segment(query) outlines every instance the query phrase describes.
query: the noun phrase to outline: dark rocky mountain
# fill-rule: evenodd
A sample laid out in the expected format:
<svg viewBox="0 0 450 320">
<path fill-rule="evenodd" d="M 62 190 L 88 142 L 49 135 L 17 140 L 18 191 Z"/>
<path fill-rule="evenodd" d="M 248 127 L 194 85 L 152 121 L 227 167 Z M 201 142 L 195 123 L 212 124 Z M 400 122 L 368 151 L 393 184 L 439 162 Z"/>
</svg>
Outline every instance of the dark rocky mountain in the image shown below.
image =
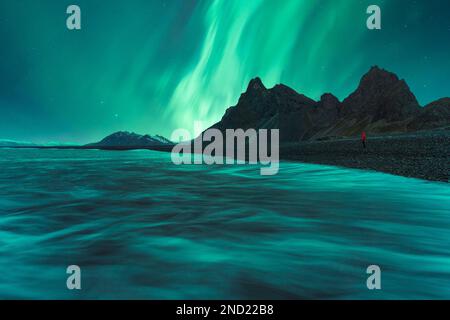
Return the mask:
<svg viewBox="0 0 450 320">
<path fill-rule="evenodd" d="M 386 120 L 387 122 L 400 121 L 418 112 L 420 107 L 415 97 L 404 80 L 400 80 L 395 74 L 381 69 L 377 67 L 372 67 L 370 71 L 362 78 L 358 87 L 352 94 L 343 101 L 341 109 L 341 113 L 343 117 L 352 117 L 357 119 L 370 118 L 371 122 L 375 122 L 381 120 Z"/>
<path fill-rule="evenodd" d="M 120 131 L 112 134 L 106 137 L 99 142 L 86 145 L 92 147 L 149 147 L 169 144 L 173 144 L 170 140 L 158 135 L 154 136 L 146 135 L 141 135 L 131 132 L 124 131 Z"/>
<path fill-rule="evenodd" d="M 336 97 L 329 93 L 324 94 L 319 101 L 315 101 L 282 84 L 269 89 L 265 87 L 260 78 L 251 80 L 245 93 L 242 94 L 236 106 L 228 108 L 221 121 L 211 127 L 222 130 L 242 128 L 267 129 L 279 128 L 281 142 L 292 142 L 310 140 L 327 139 L 336 137 L 357 136 L 364 130 L 371 134 L 390 133 L 399 133 L 425 129 L 431 129 L 450 125 L 450 98 L 444 98 L 422 108 L 405 81 L 398 78 L 395 74 L 375 66 L 370 69 L 362 78 L 357 89 L 341 102 Z"/>
<path fill-rule="evenodd" d="M 425 106 L 415 118 L 412 121 L 408 123 L 408 129 L 413 131 L 418 130 L 423 130 L 430 129 L 438 127 L 446 127 L 450 126 L 450 98 L 442 98 Z"/>
<path fill-rule="evenodd" d="M 257 129 L 264 128 L 268 129 L 279 128 L 282 140 L 296 140 L 302 137 L 303 130 L 298 130 L 298 127 L 309 128 L 312 124 L 312 118 L 308 111 L 312 109 L 317 102 L 303 95 L 284 85 L 278 85 L 271 89 L 267 89 L 263 84 L 259 78 L 251 80 L 245 93 L 241 95 L 237 105 L 228 109 L 220 122 L 212 127 L 222 130 L 230 128 L 240 128 L 244 129 L 253 128 Z"/>
</svg>

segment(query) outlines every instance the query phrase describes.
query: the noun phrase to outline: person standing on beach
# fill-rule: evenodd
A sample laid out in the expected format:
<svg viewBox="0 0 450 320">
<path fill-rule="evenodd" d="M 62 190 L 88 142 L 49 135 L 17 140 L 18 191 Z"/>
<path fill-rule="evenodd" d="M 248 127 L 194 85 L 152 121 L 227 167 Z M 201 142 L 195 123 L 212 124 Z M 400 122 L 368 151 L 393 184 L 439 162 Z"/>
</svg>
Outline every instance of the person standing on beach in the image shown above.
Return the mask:
<svg viewBox="0 0 450 320">
<path fill-rule="evenodd" d="M 365 131 L 362 131 L 361 137 L 362 145 L 363 143 L 363 148 L 366 149 L 366 137 L 367 139 Z"/>
</svg>

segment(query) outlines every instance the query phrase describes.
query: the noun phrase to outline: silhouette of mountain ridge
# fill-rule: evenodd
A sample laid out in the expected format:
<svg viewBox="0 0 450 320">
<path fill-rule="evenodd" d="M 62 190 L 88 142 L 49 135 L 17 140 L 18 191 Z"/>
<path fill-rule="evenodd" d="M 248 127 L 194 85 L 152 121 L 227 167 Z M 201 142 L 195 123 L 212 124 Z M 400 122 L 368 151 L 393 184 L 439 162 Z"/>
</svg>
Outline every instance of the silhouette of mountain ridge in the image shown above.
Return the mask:
<svg viewBox="0 0 450 320">
<path fill-rule="evenodd" d="M 236 105 L 228 108 L 221 120 L 211 127 L 223 131 L 227 129 L 280 129 L 280 142 L 290 142 L 352 136 L 359 135 L 363 130 L 369 133 L 399 133 L 425 129 L 431 129 L 450 125 L 450 98 L 444 98 L 436 101 L 422 108 L 407 84 L 405 80 L 399 78 L 396 74 L 374 66 L 364 75 L 355 91 L 342 101 L 330 93 L 323 94 L 318 102 L 283 84 L 279 84 L 268 90 L 258 76 L 250 81 L 246 91 L 241 95 Z"/>
</svg>

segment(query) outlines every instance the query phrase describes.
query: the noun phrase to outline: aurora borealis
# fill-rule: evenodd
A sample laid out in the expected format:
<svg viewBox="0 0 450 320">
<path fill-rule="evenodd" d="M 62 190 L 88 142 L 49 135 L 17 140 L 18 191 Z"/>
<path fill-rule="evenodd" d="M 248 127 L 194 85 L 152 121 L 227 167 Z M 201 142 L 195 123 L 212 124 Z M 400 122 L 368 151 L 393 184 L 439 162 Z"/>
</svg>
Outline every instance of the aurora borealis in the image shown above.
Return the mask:
<svg viewBox="0 0 450 320">
<path fill-rule="evenodd" d="M 202 121 L 206 127 L 220 119 L 227 107 L 234 105 L 250 79 L 259 75 L 267 86 L 283 83 L 316 100 L 323 92 L 331 92 L 343 100 L 356 86 L 361 76 L 374 64 L 390 70 L 405 78 L 422 105 L 449 94 L 450 54 L 450 3 L 439 0 L 420 1 L 342 0 L 229 0 L 220 1 L 170 0 L 116 0 L 112 1 L 90 0 L 59 1 L 55 0 L 5 0 L 0 3 L 0 31 L 2 43 L 0 51 L 0 138 L 31 141 L 92 142 L 114 131 L 123 130 L 168 136 L 177 128 L 192 129 L 193 121 Z M 69 4 L 78 4 L 82 12 L 82 31 L 68 31 L 65 25 L 66 9 Z M 382 8 L 382 30 L 373 31 L 366 29 L 366 7 L 376 3 Z"/>
</svg>

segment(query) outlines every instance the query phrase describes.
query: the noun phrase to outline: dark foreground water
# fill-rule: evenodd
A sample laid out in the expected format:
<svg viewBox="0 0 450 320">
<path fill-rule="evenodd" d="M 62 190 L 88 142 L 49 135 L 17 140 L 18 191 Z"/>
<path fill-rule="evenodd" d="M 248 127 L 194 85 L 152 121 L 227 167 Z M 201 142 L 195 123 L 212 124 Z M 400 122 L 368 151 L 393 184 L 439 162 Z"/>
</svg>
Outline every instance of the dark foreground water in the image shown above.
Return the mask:
<svg viewBox="0 0 450 320">
<path fill-rule="evenodd" d="M 278 176 L 260 176 L 256 166 L 174 166 L 170 160 L 170 154 L 147 151 L 113 152 L 89 150 L 4 150 L 0 151 L 0 298 L 76 299 L 81 298 L 209 299 L 224 298 L 312 298 L 363 299 L 450 298 L 450 188 L 448 184 L 434 183 L 377 173 L 315 165 L 282 162 Z M 66 267 L 73 264 L 82 268 L 82 290 L 77 292 L 66 290 Z M 369 291 L 366 286 L 366 268 L 373 263 L 382 268 L 382 291 Z"/>
</svg>

